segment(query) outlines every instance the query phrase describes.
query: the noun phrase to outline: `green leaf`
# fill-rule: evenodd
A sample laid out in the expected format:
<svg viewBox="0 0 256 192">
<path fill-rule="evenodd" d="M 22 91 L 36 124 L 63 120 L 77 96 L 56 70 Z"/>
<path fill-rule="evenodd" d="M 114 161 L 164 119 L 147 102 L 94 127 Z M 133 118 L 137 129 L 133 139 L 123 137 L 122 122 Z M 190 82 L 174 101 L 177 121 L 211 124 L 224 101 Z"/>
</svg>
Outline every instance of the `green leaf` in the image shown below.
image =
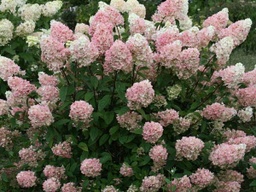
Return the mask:
<svg viewBox="0 0 256 192">
<path fill-rule="evenodd" d="M 249 186 L 254 187 L 256 186 L 256 180 L 253 180 L 250 184 Z"/>
<path fill-rule="evenodd" d="M 100 162 L 103 164 L 107 162 L 107 161 L 111 161 L 112 159 L 112 157 L 110 153 L 104 152 L 100 155 L 103 157 L 100 158 Z"/>
<path fill-rule="evenodd" d="M 101 111 L 109 105 L 111 101 L 111 96 L 110 95 L 106 95 L 99 101 L 98 106 L 98 110 Z"/>
<path fill-rule="evenodd" d="M 109 135 L 108 134 L 104 134 L 103 137 L 102 135 L 99 141 L 99 145 L 101 146 L 106 143 L 107 139 L 108 141 Z"/>
<path fill-rule="evenodd" d="M 93 76 L 91 76 L 90 79 L 91 84 L 92 84 L 94 89 L 96 89 L 98 86 L 98 81 L 97 77 Z"/>
<path fill-rule="evenodd" d="M 109 131 L 110 135 L 116 134 L 115 133 L 118 131 L 119 127 L 119 126 L 116 126 L 112 127 Z"/>
<path fill-rule="evenodd" d="M 88 152 L 88 147 L 86 143 L 82 142 L 81 141 L 78 145 L 78 147 L 84 151 Z"/>
<path fill-rule="evenodd" d="M 135 134 L 142 135 L 143 130 L 141 129 L 136 129 L 132 131 L 131 132 Z"/>
<path fill-rule="evenodd" d="M 87 92 L 84 97 L 84 100 L 88 102 L 92 99 L 94 95 L 93 92 Z"/>
<path fill-rule="evenodd" d="M 104 114 L 103 118 L 107 125 L 111 124 L 111 123 L 114 119 L 115 115 L 114 112 L 108 112 L 104 113 Z"/>
<path fill-rule="evenodd" d="M 93 141 L 97 138 L 100 133 L 100 130 L 97 128 L 96 127 L 92 127 L 91 129 L 90 127 L 90 139 Z"/>
<path fill-rule="evenodd" d="M 65 100 L 67 95 L 68 89 L 67 87 L 62 87 L 60 90 L 60 98 L 63 103 Z"/>
<path fill-rule="evenodd" d="M 119 142 L 122 144 L 128 143 L 132 141 L 135 137 L 135 135 L 123 135 L 125 136 L 121 136 L 119 139 Z"/>
<path fill-rule="evenodd" d="M 71 120 L 69 119 L 62 119 L 58 121 L 53 124 L 57 127 L 59 127 L 69 122 Z"/>
</svg>

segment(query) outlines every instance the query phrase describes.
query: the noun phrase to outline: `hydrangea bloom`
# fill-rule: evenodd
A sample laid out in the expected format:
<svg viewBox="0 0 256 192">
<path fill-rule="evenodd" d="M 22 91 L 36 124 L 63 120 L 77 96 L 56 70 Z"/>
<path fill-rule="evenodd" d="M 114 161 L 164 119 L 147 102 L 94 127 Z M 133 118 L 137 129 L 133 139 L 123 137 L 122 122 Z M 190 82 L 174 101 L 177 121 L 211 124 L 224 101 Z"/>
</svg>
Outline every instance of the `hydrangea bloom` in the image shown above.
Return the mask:
<svg viewBox="0 0 256 192">
<path fill-rule="evenodd" d="M 5 81 L 7 81 L 9 77 L 14 76 L 12 75 L 16 75 L 20 73 L 21 73 L 20 68 L 17 64 L 16 64 L 10 59 L 6 57 L 2 56 L 0 56 L 0 78 Z"/>
<path fill-rule="evenodd" d="M 141 127 L 139 124 L 140 121 L 141 123 L 142 117 L 142 116 L 137 113 L 133 111 L 130 111 L 122 115 L 117 115 L 117 117 L 116 118 L 121 127 L 125 128 L 130 131 L 132 131 Z"/>
<path fill-rule="evenodd" d="M 106 74 L 111 73 L 115 71 L 123 71 L 126 73 L 127 73 L 131 72 L 133 67 L 132 60 L 132 55 L 127 46 L 127 45 L 120 40 L 116 40 L 110 48 L 110 49 L 106 51 L 105 56 L 105 61 L 103 67 L 104 67 L 104 71 Z"/>
<path fill-rule="evenodd" d="M 37 177 L 36 177 L 34 172 L 32 171 L 22 171 L 18 173 L 16 177 L 18 183 L 21 187 L 25 188 L 29 188 L 35 186 L 36 184 Z"/>
<path fill-rule="evenodd" d="M 71 58 L 72 60 L 77 62 L 78 63 L 78 67 L 88 66 L 93 62 L 96 60 L 99 55 L 98 49 L 97 48 L 94 44 L 90 42 L 89 38 L 87 36 L 81 35 L 79 38 L 71 42 L 69 49 L 71 53 Z"/>
<path fill-rule="evenodd" d="M 0 20 L 0 46 L 4 46 L 5 45 L 12 39 L 13 35 L 13 31 L 14 27 L 12 23 L 12 22 L 7 19 L 4 19 Z"/>
<path fill-rule="evenodd" d="M 251 121 L 251 119 L 253 116 L 253 107 L 252 109 L 249 105 L 249 107 L 247 107 L 244 109 L 238 111 L 237 115 L 240 119 L 242 122 L 247 122 Z"/>
<path fill-rule="evenodd" d="M 102 168 L 102 164 L 100 163 L 99 159 L 93 158 L 89 159 L 85 159 L 81 164 L 81 168 L 80 166 L 81 173 L 85 175 L 87 177 L 96 177 L 100 175 L 101 173 Z"/>
<path fill-rule="evenodd" d="M 192 187 L 192 185 L 188 176 L 186 175 L 181 178 L 175 179 L 170 183 L 172 184 L 168 184 L 168 191 L 171 192 L 173 191 L 170 189 L 174 188 L 172 187 L 175 186 L 175 191 L 178 192 L 182 192 L 189 191 Z"/>
<path fill-rule="evenodd" d="M 47 2 L 43 5 L 41 7 L 42 15 L 46 17 L 51 17 L 53 16 L 61 9 L 63 2 L 59 0 L 54 0 L 56 1 L 51 1 Z"/>
<path fill-rule="evenodd" d="M 204 142 L 196 137 L 191 136 L 189 137 L 182 137 L 182 139 L 177 141 L 175 145 L 176 153 L 176 157 L 179 159 L 183 158 L 183 157 L 189 160 L 191 160 L 193 161 L 197 159 L 200 153 L 204 147 Z"/>
<path fill-rule="evenodd" d="M 136 83 L 134 83 L 132 87 L 128 88 L 126 91 L 126 95 L 125 95 L 128 101 L 128 107 L 131 109 L 139 109 L 142 107 L 146 107 L 150 104 L 151 104 L 154 98 L 155 93 L 153 88 L 151 84 L 148 80 L 146 80 Z"/>
<path fill-rule="evenodd" d="M 202 189 L 206 187 L 212 183 L 213 183 L 214 179 L 214 174 L 207 169 L 202 169 L 198 168 L 196 172 L 191 175 L 190 176 L 191 183 L 195 185 L 201 189 Z"/>
<path fill-rule="evenodd" d="M 57 87 L 51 86 L 42 86 L 37 89 L 37 93 L 41 96 L 41 100 L 43 101 L 50 102 L 57 102 L 59 98 L 59 89 Z"/>
<path fill-rule="evenodd" d="M 28 111 L 28 117 L 33 128 L 34 127 L 38 127 L 47 126 L 51 125 L 54 121 L 52 114 L 48 106 L 44 105 L 38 105 L 31 106 Z"/>
<path fill-rule="evenodd" d="M 31 20 L 32 21 L 36 21 L 40 18 L 41 14 L 41 6 L 38 4 L 24 4 L 23 6 L 18 9 L 18 13 L 22 20 L 23 19 L 25 21 Z"/>
<path fill-rule="evenodd" d="M 166 162 L 168 155 L 167 149 L 161 145 L 156 145 L 150 149 L 149 154 L 150 158 L 153 160 L 154 164 L 154 165 L 156 168 L 164 166 L 166 163 Z"/>
<path fill-rule="evenodd" d="M 234 170 L 225 170 L 224 172 L 220 172 L 217 176 L 220 181 L 228 182 L 233 181 L 238 182 L 240 185 L 244 180 L 244 175 Z"/>
<path fill-rule="evenodd" d="M 58 179 L 64 178 L 65 176 L 65 169 L 62 165 L 62 167 L 57 167 L 50 165 L 46 165 L 43 171 L 44 175 L 48 178 L 54 177 Z"/>
<path fill-rule="evenodd" d="M 247 169 L 247 174 L 248 178 L 252 179 L 256 178 L 256 171 L 252 165 L 252 164 L 256 164 L 256 158 L 255 157 L 251 157 L 249 160 L 251 166 L 248 168 Z"/>
<path fill-rule="evenodd" d="M 129 166 L 127 164 L 123 163 L 121 167 L 119 172 L 121 172 L 119 173 L 125 177 L 131 177 L 133 174 L 133 169 Z"/>
<path fill-rule="evenodd" d="M 66 183 L 62 186 L 61 191 L 62 192 L 81 192 L 81 189 L 77 187 L 74 186 L 76 185 L 72 182 L 68 182 L 70 183 Z"/>
<path fill-rule="evenodd" d="M 154 122 L 146 122 L 143 127 L 143 131 L 142 136 L 143 134 L 143 139 L 150 143 L 156 143 L 161 136 L 162 136 L 163 132 L 163 126 L 162 128 L 161 124 Z"/>
<path fill-rule="evenodd" d="M 36 89 L 35 85 L 32 84 L 28 81 L 19 77 L 9 77 L 7 82 L 9 87 L 11 88 L 13 96 L 16 97 L 20 97 L 29 95 L 32 91 L 36 90 Z"/>
<path fill-rule="evenodd" d="M 34 148 L 33 147 L 33 146 L 28 147 L 30 148 L 23 148 L 18 152 L 19 154 L 20 159 L 25 163 L 27 163 L 31 165 L 36 164 L 38 159 L 38 155 Z"/>
<path fill-rule="evenodd" d="M 102 188 L 101 192 L 117 192 L 120 190 L 117 190 L 113 185 L 110 185 L 106 186 L 103 190 Z"/>
<path fill-rule="evenodd" d="M 140 189 L 141 192 L 156 192 L 162 187 L 163 183 L 162 179 L 163 179 L 161 175 L 156 175 L 158 176 L 149 176 L 144 177 L 144 180 L 143 178 L 142 183 Z"/>
<path fill-rule="evenodd" d="M 174 121 L 179 119 L 179 112 L 178 112 L 173 109 L 168 109 L 164 111 L 162 111 L 157 113 L 157 118 L 158 116 L 160 120 L 159 121 L 160 124 L 164 127 L 165 127 L 174 123 Z"/>
<path fill-rule="evenodd" d="M 94 109 L 93 108 L 90 104 L 85 101 L 81 101 L 83 100 L 79 101 L 75 101 L 70 107 L 70 111 L 69 115 L 71 119 L 75 121 L 79 121 L 83 122 L 88 123 L 90 122 L 92 113 Z"/>
<path fill-rule="evenodd" d="M 236 166 L 237 163 L 244 158 L 245 153 L 246 149 L 246 145 L 244 144 L 230 144 L 225 143 L 215 146 L 210 155 L 209 158 L 213 165 L 219 166 L 220 168 L 224 168 L 231 167 L 229 168 Z"/>
<path fill-rule="evenodd" d="M 254 86 L 249 86 L 249 87 L 238 89 L 236 93 L 235 94 L 238 99 L 239 103 L 243 106 L 247 107 L 248 106 L 256 106 L 256 87 Z"/>
<path fill-rule="evenodd" d="M 227 143 L 230 144 L 245 144 L 246 146 L 246 152 L 248 152 L 254 148 L 256 147 L 256 137 L 254 136 L 245 136 L 241 137 L 233 138 L 229 139 Z"/>
<path fill-rule="evenodd" d="M 26 21 L 17 26 L 15 32 L 17 36 L 19 36 L 23 37 L 28 35 L 34 32 L 35 26 L 36 25 L 34 21 Z"/>
<path fill-rule="evenodd" d="M 52 177 L 50 178 L 49 178 L 45 181 L 43 183 L 43 190 L 46 192 L 54 192 L 58 191 L 59 187 L 60 189 L 61 184 L 59 180 L 56 178 Z"/>
<path fill-rule="evenodd" d="M 66 141 L 63 142 L 58 144 L 57 144 L 52 147 L 52 149 L 51 149 L 54 154 L 54 155 L 59 156 L 65 158 L 71 158 L 72 154 L 72 149 L 70 143 Z"/>
<path fill-rule="evenodd" d="M 71 30 L 65 25 L 60 22 L 53 20 L 52 20 L 50 24 L 51 25 L 50 30 L 50 35 L 51 37 L 59 42 L 64 43 L 68 41 L 70 41 L 74 39 L 73 34 L 72 30 Z"/>
<path fill-rule="evenodd" d="M 214 103 L 210 105 L 208 105 L 203 109 L 202 114 L 206 119 L 213 120 L 218 120 L 224 122 L 228 121 L 229 120 L 234 116 L 235 116 L 237 112 L 236 111 L 234 108 L 229 108 L 224 106 L 226 105 L 218 103 Z"/>
<path fill-rule="evenodd" d="M 58 82 L 58 81 L 57 77 L 50 75 L 47 74 L 43 72 L 39 72 L 38 74 L 38 78 L 39 82 L 41 85 L 42 86 L 57 86 Z"/>
<path fill-rule="evenodd" d="M 142 18 L 145 18 L 146 14 L 146 9 L 144 5 L 139 3 L 139 1 L 135 0 L 127 0 L 126 5 L 125 3 L 125 8 L 128 13 L 133 13 L 137 15 Z"/>
<path fill-rule="evenodd" d="M 256 69 L 254 69 L 254 70 L 246 72 L 245 74 L 244 72 L 243 79 L 243 83 L 244 83 L 249 86 L 256 84 Z"/>
<path fill-rule="evenodd" d="M 8 106 L 7 101 L 0 99 L 0 116 L 3 115 L 8 114 L 9 107 Z"/>
</svg>

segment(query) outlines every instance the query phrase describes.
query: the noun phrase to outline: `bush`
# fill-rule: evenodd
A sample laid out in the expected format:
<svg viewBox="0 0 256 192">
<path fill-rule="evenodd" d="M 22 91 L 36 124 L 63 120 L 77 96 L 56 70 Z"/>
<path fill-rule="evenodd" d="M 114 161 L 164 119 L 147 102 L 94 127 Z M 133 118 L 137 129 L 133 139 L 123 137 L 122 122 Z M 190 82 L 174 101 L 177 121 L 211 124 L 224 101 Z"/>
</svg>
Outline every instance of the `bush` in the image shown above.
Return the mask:
<svg viewBox="0 0 256 192">
<path fill-rule="evenodd" d="M 226 64 L 233 49 L 241 44 L 246 38 L 250 30 L 251 20 L 247 19 L 228 25 L 228 13 L 226 8 L 205 20 L 202 28 L 193 27 L 187 12 L 187 1 L 169 1 L 162 2 L 153 16 L 153 21 L 145 20 L 145 7 L 134 0 L 126 1 L 117 0 L 110 2 L 112 7 L 100 1 L 98 11 L 88 25 L 78 23 L 73 31 L 57 20 L 51 20 L 49 32 L 45 30 L 38 43 L 33 45 L 32 49 L 41 53 L 41 57 L 37 58 L 38 68 L 33 72 L 38 74 L 37 80 L 30 74 L 24 76 L 16 62 L 6 57 L 0 56 L 0 77 L 9 85 L 5 100 L 0 100 L 1 129 L 0 134 L 1 158 L 0 171 L 1 175 L 0 186 L 1 191 L 59 191 L 110 191 L 142 191 L 146 192 L 169 191 L 255 191 L 255 156 L 256 138 L 254 134 L 255 119 L 254 110 L 256 105 L 255 70 L 245 73 L 241 63 L 226 68 Z M 30 39 L 27 43 L 32 46 Z"/>
</svg>

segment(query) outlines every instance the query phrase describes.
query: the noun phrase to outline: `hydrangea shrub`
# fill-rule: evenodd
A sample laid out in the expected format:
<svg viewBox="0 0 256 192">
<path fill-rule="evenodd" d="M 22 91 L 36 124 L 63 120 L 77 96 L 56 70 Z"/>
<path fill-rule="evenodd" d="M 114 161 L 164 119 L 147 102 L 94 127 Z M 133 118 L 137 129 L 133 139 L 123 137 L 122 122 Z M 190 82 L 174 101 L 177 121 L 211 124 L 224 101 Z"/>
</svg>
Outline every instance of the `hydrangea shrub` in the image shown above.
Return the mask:
<svg viewBox="0 0 256 192">
<path fill-rule="evenodd" d="M 238 191 L 253 190 L 255 185 L 254 177 L 256 139 L 254 130 L 256 98 L 255 89 L 255 70 L 246 72 L 242 63 L 227 67 L 226 64 L 232 51 L 246 39 L 252 23 L 250 19 L 241 20 L 229 25 L 228 10 L 224 9 L 205 20 L 202 26 L 193 26 L 192 21 L 188 16 L 188 0 L 167 0 L 160 4 L 151 20 L 145 20 L 146 8 L 136 0 L 111 0 L 110 5 L 99 1 L 99 10 L 90 20 L 89 24 L 79 23 L 73 31 L 59 21 L 51 20 L 49 31 L 45 31 L 37 43 L 28 38 L 28 43 L 35 42 L 34 48 L 40 50 L 39 65 L 43 65 L 47 70 L 38 72 L 37 81 L 31 81 L 19 67 L 18 63 L 1 55 L 1 65 L 5 66 L 0 73 L 0 77 L 7 82 L 9 89 L 6 93 L 6 98 L 0 100 L 0 114 L 2 119 L 0 133 L 1 160 L 3 163 L 0 168 L 1 178 L 0 190 L 19 191 L 23 190 L 52 192 L 57 191 L 67 192 L 74 191 L 126 191 L 130 192 L 185 191 Z"/>
</svg>

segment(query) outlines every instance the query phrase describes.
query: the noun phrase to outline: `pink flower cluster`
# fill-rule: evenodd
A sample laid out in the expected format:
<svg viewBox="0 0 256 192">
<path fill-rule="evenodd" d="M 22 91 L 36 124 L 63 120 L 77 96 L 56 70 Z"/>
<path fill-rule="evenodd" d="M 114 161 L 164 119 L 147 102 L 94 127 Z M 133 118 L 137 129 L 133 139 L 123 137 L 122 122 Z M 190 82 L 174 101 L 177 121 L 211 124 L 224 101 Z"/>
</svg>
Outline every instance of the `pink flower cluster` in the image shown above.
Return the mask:
<svg viewBox="0 0 256 192">
<path fill-rule="evenodd" d="M 59 156 L 65 158 L 71 158 L 72 154 L 72 149 L 70 143 L 66 141 L 63 142 L 58 144 L 56 144 L 56 145 L 51 148 L 53 149 L 51 149 L 54 154 L 54 155 Z"/>
<path fill-rule="evenodd" d="M 28 96 L 31 92 L 36 90 L 36 89 L 35 85 L 32 84 L 28 81 L 24 79 L 17 77 L 9 77 L 7 83 L 11 90 L 14 97 L 21 97 Z"/>
<path fill-rule="evenodd" d="M 190 179 L 192 184 L 196 185 L 197 188 L 202 189 L 213 183 L 214 179 L 214 174 L 207 169 L 201 168 L 203 169 L 198 168 L 196 172 L 191 175 L 190 174 Z"/>
<path fill-rule="evenodd" d="M 69 49 L 71 54 L 71 60 L 75 61 L 78 63 L 78 67 L 88 66 L 98 58 L 99 54 L 97 47 L 92 43 L 90 41 L 88 37 L 84 35 L 83 35 L 71 42 Z"/>
<path fill-rule="evenodd" d="M 157 176 L 149 176 L 144 177 L 144 180 L 143 178 L 142 183 L 140 189 L 141 192 L 156 192 L 162 187 L 163 183 L 163 175 L 158 174 Z"/>
<path fill-rule="evenodd" d="M 101 192 L 117 192 L 120 190 L 118 190 L 112 185 L 108 185 L 103 189 L 102 188 Z"/>
<path fill-rule="evenodd" d="M 14 76 L 12 75 L 16 75 L 20 73 L 21 73 L 20 69 L 21 68 L 10 59 L 6 57 L 0 56 L 0 78 L 5 81 L 7 81 L 9 77 Z"/>
<path fill-rule="evenodd" d="M 21 187 L 25 188 L 29 188 L 35 186 L 36 184 L 37 177 L 36 177 L 34 172 L 32 171 L 22 171 L 18 173 L 16 177 L 18 183 Z"/>
<path fill-rule="evenodd" d="M 128 101 L 128 107 L 133 110 L 134 109 L 139 109 L 142 107 L 146 107 L 150 104 L 151 104 L 154 98 L 155 94 L 154 90 L 151 84 L 148 80 L 146 80 L 136 83 L 134 83 L 132 87 L 128 88 L 126 91 L 126 95 L 125 95 Z"/>
<path fill-rule="evenodd" d="M 2 99 L 0 99 L 0 115 L 3 115 L 8 114 L 9 107 L 8 106 L 7 101 L 6 101 Z"/>
<path fill-rule="evenodd" d="M 246 145 L 244 144 L 231 144 L 223 143 L 219 145 L 217 145 L 215 146 L 210 154 L 209 159 L 212 163 L 212 164 L 221 168 L 227 168 L 227 167 L 231 168 L 237 165 L 238 162 L 244 158 L 245 153 L 246 149 Z"/>
<path fill-rule="evenodd" d="M 189 129 L 191 124 L 191 119 L 186 118 L 182 117 L 179 117 L 178 120 L 175 121 L 173 125 L 173 127 L 175 134 L 179 134 L 183 133 Z"/>
<path fill-rule="evenodd" d="M 252 23 L 251 19 L 244 19 L 246 20 L 241 20 L 236 22 L 232 24 L 227 28 L 221 30 L 218 35 L 220 37 L 218 38 L 223 38 L 229 36 L 234 40 L 234 45 L 237 46 L 244 42 L 251 28 Z"/>
<path fill-rule="evenodd" d="M 175 145 L 176 153 L 176 157 L 179 159 L 185 158 L 193 161 L 197 159 L 200 153 L 204 147 L 204 143 L 202 140 L 192 136 L 188 137 L 182 137 L 182 139 L 177 141 Z"/>
<path fill-rule="evenodd" d="M 65 169 L 62 165 L 62 167 L 57 167 L 50 165 L 46 165 L 43 171 L 44 175 L 48 178 L 54 177 L 60 180 L 60 179 L 65 178 Z"/>
<path fill-rule="evenodd" d="M 41 86 L 52 86 L 56 87 L 58 85 L 58 81 L 57 77 L 53 76 L 54 75 L 49 75 L 43 72 L 39 72 L 38 75 L 38 79 Z"/>
<path fill-rule="evenodd" d="M 223 135 L 227 140 L 234 139 L 241 137 L 245 137 L 246 135 L 246 133 L 244 131 L 240 130 L 230 129 L 232 130 L 226 130 L 223 134 Z"/>
<path fill-rule="evenodd" d="M 43 105 L 37 104 L 39 105 L 34 105 L 29 108 L 28 113 L 28 117 L 32 126 L 32 127 L 36 127 L 49 126 L 54 122 L 54 119 L 50 110 L 48 106 L 47 105 Z"/>
<path fill-rule="evenodd" d="M 125 177 L 131 177 L 133 174 L 133 169 L 128 165 L 124 163 L 123 163 L 120 169 L 120 174 L 124 176 Z"/>
<path fill-rule="evenodd" d="M 26 163 L 30 165 L 37 164 L 37 161 L 39 157 L 37 156 L 39 156 L 36 151 L 34 147 L 33 149 L 33 146 L 28 147 L 30 148 L 23 148 L 18 152 L 19 154 L 20 159 L 25 163 Z"/>
<path fill-rule="evenodd" d="M 129 49 L 132 54 L 133 62 L 136 66 L 144 66 L 148 67 L 152 65 L 153 61 L 153 53 L 146 38 L 140 34 L 138 33 L 137 33 L 134 35 L 129 37 L 126 43 Z"/>
<path fill-rule="evenodd" d="M 49 178 L 45 181 L 43 183 L 43 190 L 46 192 L 55 192 L 59 190 L 57 189 L 59 189 L 61 185 L 60 181 L 56 178 L 54 177 L 50 177 L 52 178 Z"/>
<path fill-rule="evenodd" d="M 152 159 L 154 163 L 154 167 L 156 170 L 160 168 L 165 165 L 168 157 L 168 153 L 166 148 L 161 145 L 156 145 L 150 149 L 149 154 L 150 158 Z"/>
<path fill-rule="evenodd" d="M 253 168 L 256 167 L 251 165 L 256 165 L 256 157 L 251 157 L 249 160 L 251 166 L 248 168 L 247 169 L 247 174 L 248 178 L 253 179 L 255 179 L 256 177 L 256 169 Z"/>
<path fill-rule="evenodd" d="M 112 73 L 115 71 L 123 71 L 126 73 L 127 73 L 131 72 L 133 67 L 132 60 L 132 55 L 126 44 L 124 43 L 120 40 L 116 40 L 110 48 L 110 49 L 106 51 L 105 56 L 105 62 L 103 66 L 104 68 L 104 72 L 107 73 L 105 74 Z"/>
<path fill-rule="evenodd" d="M 248 106 L 256 106 L 256 87 L 254 86 L 248 86 L 250 87 L 242 88 L 238 89 L 236 93 L 235 94 L 238 99 L 239 103 L 243 106 L 247 107 Z"/>
<path fill-rule="evenodd" d="M 254 70 L 246 72 L 245 74 L 244 72 L 243 79 L 243 84 L 244 82 L 247 86 L 251 86 L 255 84 L 256 84 L 256 69 L 254 69 Z"/>
<path fill-rule="evenodd" d="M 209 120 L 216 120 L 224 122 L 228 121 L 234 116 L 237 114 L 236 110 L 233 108 L 229 108 L 224 106 L 226 105 L 218 103 L 214 103 L 210 105 L 208 105 L 203 109 L 202 113 L 203 117 L 204 117 Z"/>
<path fill-rule="evenodd" d="M 70 54 L 70 52 L 67 47 L 66 49 L 64 43 L 61 42 L 51 36 L 44 36 L 46 37 L 42 37 L 40 42 L 41 54 L 41 59 L 45 64 L 46 62 L 47 66 L 51 71 L 55 72 L 59 72 L 64 66 L 65 61 L 67 61 Z"/>
<path fill-rule="evenodd" d="M 59 99 L 59 89 L 57 87 L 51 86 L 42 86 L 38 88 L 36 92 L 41 96 L 41 101 L 56 103 Z"/>
<path fill-rule="evenodd" d="M 72 182 L 71 182 L 64 184 L 61 189 L 62 192 L 80 192 L 83 190 L 80 188 L 74 186 L 76 185 Z"/>
<path fill-rule="evenodd" d="M 101 173 L 102 168 L 102 164 L 100 163 L 99 159 L 93 158 L 89 158 L 91 159 L 85 159 L 81 164 L 81 168 L 80 166 L 81 173 L 85 175 L 87 177 L 96 177 L 100 175 Z"/>
<path fill-rule="evenodd" d="M 154 122 L 146 122 L 143 127 L 143 134 L 142 132 L 143 139 L 150 143 L 156 143 L 162 135 L 163 133 L 163 128 L 160 123 Z"/>
<path fill-rule="evenodd" d="M 161 51 L 163 47 L 169 44 L 173 44 L 174 42 L 179 39 L 179 29 L 177 27 L 173 26 L 167 28 L 163 28 L 156 32 L 155 39 L 155 45 L 158 52 L 160 52 Z M 175 46 L 173 45 L 173 46 L 169 48 L 165 48 L 167 51 L 170 50 L 175 53 Z M 175 43 L 177 44 L 176 46 L 178 50 L 180 50 L 179 48 L 182 44 L 181 45 L 181 41 Z"/>
<path fill-rule="evenodd" d="M 244 180 L 244 175 L 234 170 L 226 170 L 223 172 L 219 172 L 221 173 L 217 175 L 217 176 L 220 182 L 221 181 L 228 182 L 230 181 L 234 181 L 239 183 L 240 185 Z"/>
<path fill-rule="evenodd" d="M 50 24 L 51 25 L 50 30 L 50 36 L 58 41 L 62 43 L 66 43 L 65 42 L 73 40 L 74 38 L 72 30 L 71 30 L 65 25 L 60 22 L 53 20 L 52 20 Z"/>
<path fill-rule="evenodd" d="M 246 152 L 248 152 L 255 148 L 256 146 L 256 137 L 254 136 L 242 136 L 244 137 L 239 137 L 232 139 L 234 138 L 229 139 L 227 143 L 230 144 L 245 144 L 246 146 Z"/>
<path fill-rule="evenodd" d="M 175 186 L 175 192 L 183 192 L 190 191 L 190 190 L 192 187 L 192 185 L 188 176 L 186 175 L 181 178 L 176 179 L 176 178 L 170 183 L 172 184 L 168 184 L 168 192 L 173 192 L 172 188 Z"/>
<path fill-rule="evenodd" d="M 126 128 L 127 130 L 132 131 L 141 127 L 139 124 L 140 121 L 141 123 L 142 117 L 142 116 L 137 113 L 133 111 L 129 111 L 122 115 L 117 115 L 117 117 L 116 118 L 119 124 L 122 128 Z"/>
<path fill-rule="evenodd" d="M 87 124 L 90 122 L 92 113 L 94 109 L 93 108 L 90 104 L 85 101 L 81 101 L 76 101 L 70 106 L 70 110 L 69 117 L 73 120 L 77 122 L 81 121 Z"/>
<path fill-rule="evenodd" d="M 12 137 L 11 139 L 12 135 L 12 132 L 6 128 L 5 127 L 1 127 L 0 130 L 0 147 L 4 147 L 5 148 L 11 145 L 12 143 Z"/>
</svg>

